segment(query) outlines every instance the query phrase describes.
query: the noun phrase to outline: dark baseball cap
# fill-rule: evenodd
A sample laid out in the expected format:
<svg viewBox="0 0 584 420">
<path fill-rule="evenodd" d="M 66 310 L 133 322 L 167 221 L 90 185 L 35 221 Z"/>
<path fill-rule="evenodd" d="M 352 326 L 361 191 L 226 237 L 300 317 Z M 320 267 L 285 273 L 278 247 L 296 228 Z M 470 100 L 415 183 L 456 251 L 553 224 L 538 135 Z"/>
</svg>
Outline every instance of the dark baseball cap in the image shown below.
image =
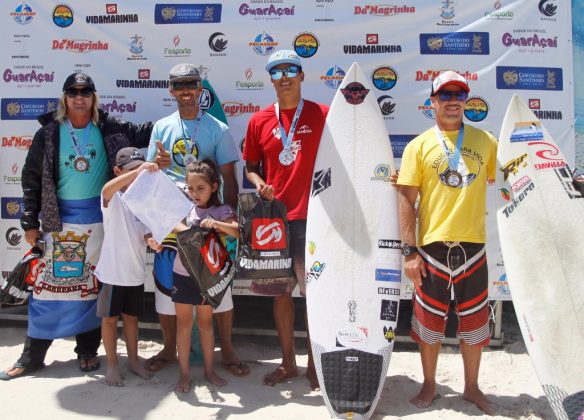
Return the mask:
<svg viewBox="0 0 584 420">
<path fill-rule="evenodd" d="M 92 91 L 96 91 L 95 85 L 92 79 L 89 75 L 82 73 L 76 72 L 78 73 L 74 73 L 67 77 L 63 86 L 63 91 L 73 87 L 78 88 L 88 88 L 92 90 Z"/>
<path fill-rule="evenodd" d="M 139 166 L 145 162 L 144 156 L 140 149 L 133 147 L 127 147 L 118 151 L 116 158 L 116 166 L 123 169 L 133 169 Z"/>
<path fill-rule="evenodd" d="M 170 82 L 180 81 L 187 80 L 196 80 L 200 81 L 201 79 L 200 73 L 194 64 L 185 63 L 181 63 L 176 65 L 172 67 L 169 73 L 169 78 Z"/>
</svg>

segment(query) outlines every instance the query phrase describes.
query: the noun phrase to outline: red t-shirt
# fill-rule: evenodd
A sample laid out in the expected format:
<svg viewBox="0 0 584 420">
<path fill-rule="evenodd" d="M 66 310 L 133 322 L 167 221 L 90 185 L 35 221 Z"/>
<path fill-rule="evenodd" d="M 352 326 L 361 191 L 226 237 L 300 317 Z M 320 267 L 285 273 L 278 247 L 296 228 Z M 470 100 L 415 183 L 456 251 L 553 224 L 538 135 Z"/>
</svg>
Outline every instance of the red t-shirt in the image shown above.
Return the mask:
<svg viewBox="0 0 584 420">
<path fill-rule="evenodd" d="M 296 127 L 296 131 L 292 141 L 291 148 L 296 157 L 295 161 L 290 165 L 286 166 L 280 163 L 279 156 L 283 149 L 278 120 L 275 111 L 274 104 L 257 112 L 250 118 L 245 139 L 243 159 L 247 161 L 259 161 L 262 165 L 263 178 L 268 184 L 273 186 L 275 197 L 283 202 L 288 210 L 288 220 L 299 220 L 306 219 L 308 202 L 315 159 L 328 110 L 328 106 L 304 100 L 304 106 Z M 280 115 L 284 129 L 288 134 L 296 109 L 280 110 Z"/>
</svg>

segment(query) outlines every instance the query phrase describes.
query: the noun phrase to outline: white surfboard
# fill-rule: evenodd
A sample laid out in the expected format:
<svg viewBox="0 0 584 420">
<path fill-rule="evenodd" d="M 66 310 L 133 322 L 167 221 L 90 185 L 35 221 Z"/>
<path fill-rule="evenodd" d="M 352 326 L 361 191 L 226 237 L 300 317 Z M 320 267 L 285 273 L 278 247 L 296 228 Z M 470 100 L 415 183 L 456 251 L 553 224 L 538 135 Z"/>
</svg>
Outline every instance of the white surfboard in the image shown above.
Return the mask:
<svg viewBox="0 0 584 420">
<path fill-rule="evenodd" d="M 584 198 L 572 185 L 571 171 L 551 135 L 521 99 L 514 94 L 506 113 L 499 138 L 497 186 L 501 194 L 501 203 L 497 213 L 498 227 L 506 272 L 515 310 L 526 346 L 541 384 L 558 419 L 578 419 L 584 410 Z"/>
<path fill-rule="evenodd" d="M 334 98 L 326 122 L 315 165 L 311 195 L 308 209 L 306 262 L 308 323 L 317 373 L 323 396 L 331 417 L 369 418 L 375 409 L 386 377 L 396 328 L 401 284 L 401 258 L 396 189 L 389 183 L 389 176 L 395 168 L 388 134 L 372 87 L 357 63 L 353 63 Z"/>
</svg>

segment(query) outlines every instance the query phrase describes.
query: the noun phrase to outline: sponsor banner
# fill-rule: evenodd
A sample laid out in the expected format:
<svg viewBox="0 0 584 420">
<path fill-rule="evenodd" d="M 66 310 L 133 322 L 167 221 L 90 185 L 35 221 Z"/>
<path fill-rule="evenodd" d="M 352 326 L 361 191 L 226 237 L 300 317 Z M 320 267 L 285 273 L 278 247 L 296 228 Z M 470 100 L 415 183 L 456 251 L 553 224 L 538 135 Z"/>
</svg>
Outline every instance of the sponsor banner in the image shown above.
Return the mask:
<svg viewBox="0 0 584 420">
<path fill-rule="evenodd" d="M 563 91 L 563 68 L 533 67 L 505 66 L 496 66 L 496 85 L 497 89 L 530 90 Z"/>
<path fill-rule="evenodd" d="M 48 112 L 56 110 L 59 99 L 57 98 L 2 98 L 0 102 L 1 110 L 1 120 L 36 120 L 38 116 Z"/>
<path fill-rule="evenodd" d="M 204 23 L 217 23 L 221 22 L 222 4 L 217 3 L 213 4 L 155 4 L 155 24 L 181 24 Z"/>
<path fill-rule="evenodd" d="M 453 33 L 433 33 L 425 34 L 423 33 L 419 35 L 420 45 L 420 54 L 426 54 L 465 55 L 489 55 L 489 32 L 455 32 Z"/>
</svg>

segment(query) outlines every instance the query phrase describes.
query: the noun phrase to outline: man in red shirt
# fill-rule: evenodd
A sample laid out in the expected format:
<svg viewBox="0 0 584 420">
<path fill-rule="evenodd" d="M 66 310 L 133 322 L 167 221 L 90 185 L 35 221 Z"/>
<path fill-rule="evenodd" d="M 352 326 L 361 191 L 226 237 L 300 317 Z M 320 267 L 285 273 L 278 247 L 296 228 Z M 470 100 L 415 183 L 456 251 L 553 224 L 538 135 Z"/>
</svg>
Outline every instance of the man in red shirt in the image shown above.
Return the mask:
<svg viewBox="0 0 584 420">
<path fill-rule="evenodd" d="M 305 275 L 304 260 L 307 210 L 314 164 L 327 113 L 329 107 L 301 98 L 301 84 L 304 79 L 301 60 L 295 52 L 290 50 L 280 50 L 271 55 L 265 68 L 269 73 L 277 95 L 277 102 L 255 113 L 250 119 L 246 133 L 243 157 L 246 162 L 246 175 L 249 181 L 254 184 L 261 197 L 268 200 L 276 198 L 287 206 L 290 232 L 290 245 L 295 277 L 288 279 L 270 279 L 262 290 L 270 290 L 269 295 L 274 295 L 274 316 L 283 357 L 281 365 L 274 371 L 264 376 L 264 384 L 271 386 L 298 375 L 296 363 L 293 332 L 294 320 L 294 302 L 291 295 L 293 289 L 298 285 L 301 293 L 305 297 Z M 319 388 L 308 336 L 307 343 L 309 359 L 306 374 L 312 389 Z"/>
</svg>

